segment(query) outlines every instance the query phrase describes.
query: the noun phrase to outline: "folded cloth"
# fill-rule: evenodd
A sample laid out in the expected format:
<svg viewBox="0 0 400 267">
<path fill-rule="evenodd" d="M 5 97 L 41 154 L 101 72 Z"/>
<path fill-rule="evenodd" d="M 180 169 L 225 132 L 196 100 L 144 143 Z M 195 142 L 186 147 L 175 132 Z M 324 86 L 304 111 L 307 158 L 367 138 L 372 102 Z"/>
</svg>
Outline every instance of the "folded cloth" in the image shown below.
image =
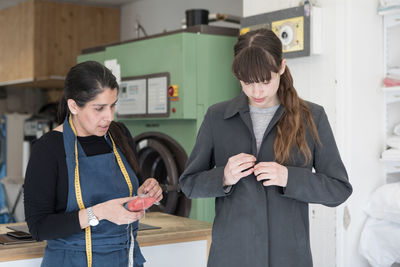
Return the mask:
<svg viewBox="0 0 400 267">
<path fill-rule="evenodd" d="M 382 7 L 386 7 L 391 6 L 400 5 L 400 0 L 380 0 L 380 4 Z"/>
<path fill-rule="evenodd" d="M 397 149 L 392 148 L 385 150 L 382 154 L 382 159 L 387 160 L 393 160 L 400 159 L 400 149 Z"/>
<path fill-rule="evenodd" d="M 387 138 L 386 144 L 390 147 L 396 149 L 400 149 L 400 136 L 391 136 Z"/>
<path fill-rule="evenodd" d="M 372 194 L 369 199 L 367 203 L 362 209 L 371 217 L 378 219 L 389 221 L 400 224 L 400 182 L 396 182 L 394 183 L 388 183 L 381 186 L 376 189 Z"/>
<path fill-rule="evenodd" d="M 399 124 L 395 126 L 393 132 L 395 135 L 400 136 L 400 124 Z"/>
<path fill-rule="evenodd" d="M 386 76 L 390 78 L 399 80 L 400 78 L 400 67 L 398 66 L 394 67 L 392 67 L 387 70 L 387 74 Z"/>
<path fill-rule="evenodd" d="M 384 78 L 383 82 L 385 87 L 389 87 L 400 86 L 400 80 L 396 79 L 392 79 L 392 78 L 391 78 L 388 77 Z"/>
<path fill-rule="evenodd" d="M 369 217 L 366 222 L 362 231 L 360 240 L 359 249 L 360 254 L 366 258 L 373 267 L 389 267 L 396 262 L 400 262 L 400 224 L 377 219 Z"/>
</svg>

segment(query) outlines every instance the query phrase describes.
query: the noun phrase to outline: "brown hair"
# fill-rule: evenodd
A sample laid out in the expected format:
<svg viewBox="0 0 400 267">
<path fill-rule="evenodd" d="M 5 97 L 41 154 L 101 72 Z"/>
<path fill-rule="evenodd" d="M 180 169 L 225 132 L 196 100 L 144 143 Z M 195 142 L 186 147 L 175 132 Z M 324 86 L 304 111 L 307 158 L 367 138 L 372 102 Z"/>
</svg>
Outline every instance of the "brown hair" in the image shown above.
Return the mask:
<svg viewBox="0 0 400 267">
<path fill-rule="evenodd" d="M 275 159 L 281 164 L 290 162 L 291 157 L 291 153 L 293 146 L 297 146 L 305 160 L 305 164 L 309 163 L 312 158 L 311 152 L 306 139 L 306 128 L 310 131 L 314 141 L 319 145 L 321 144 L 318 133 L 309 108 L 305 101 L 299 97 L 293 85 L 293 79 L 287 66 L 280 78 L 280 84 L 277 92 L 281 105 L 285 107 L 285 111 L 277 124 L 277 130 L 274 142 Z M 282 60 L 282 43 L 272 30 L 262 29 L 261 30 L 253 31 L 239 37 L 238 41 L 234 47 L 235 58 L 232 66 L 232 70 L 236 78 L 246 83 L 259 83 L 271 80 L 271 72 L 278 73 L 281 68 Z"/>
</svg>

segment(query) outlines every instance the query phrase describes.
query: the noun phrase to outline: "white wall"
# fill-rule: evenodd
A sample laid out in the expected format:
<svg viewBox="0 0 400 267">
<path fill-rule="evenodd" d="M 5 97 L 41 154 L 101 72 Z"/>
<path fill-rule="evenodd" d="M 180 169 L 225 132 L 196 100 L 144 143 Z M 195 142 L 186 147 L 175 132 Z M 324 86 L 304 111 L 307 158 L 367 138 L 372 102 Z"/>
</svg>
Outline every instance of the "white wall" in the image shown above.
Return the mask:
<svg viewBox="0 0 400 267">
<path fill-rule="evenodd" d="M 336 209 L 336 230 L 337 241 L 336 248 L 332 248 L 325 236 L 332 236 L 332 225 L 323 224 L 331 224 L 332 214 L 328 209 L 313 207 L 312 211 L 319 212 L 321 216 L 311 214 L 311 224 L 318 232 L 313 231 L 314 242 L 318 242 L 318 246 L 313 245 L 313 251 L 319 251 L 318 255 L 314 255 L 315 267 L 333 266 L 329 260 L 332 256 L 332 252 L 336 254 L 337 261 L 335 266 L 344 267 L 355 267 L 368 266 L 368 263 L 358 254 L 358 245 L 360 234 L 366 217 L 360 207 L 365 204 L 371 192 L 379 185 L 383 183 L 383 167 L 378 161 L 382 146 L 383 134 L 383 96 L 379 89 L 381 84 L 383 63 L 382 18 L 377 15 L 378 0 L 318 0 L 313 2 L 322 7 L 323 15 L 323 46 L 324 51 L 322 55 L 287 60 L 295 81 L 295 85 L 301 97 L 323 105 L 327 111 L 331 124 L 334 129 L 337 142 L 349 174 L 350 180 L 354 188 L 354 193 L 346 203 Z M 280 1 L 244 0 L 243 15 L 248 16 L 295 6 L 299 1 L 282 0 Z M 347 230 L 343 226 L 343 209 L 348 206 L 351 221 Z M 321 247 L 322 244 L 327 244 L 327 247 Z"/>
<path fill-rule="evenodd" d="M 181 22 L 185 17 L 185 10 L 189 9 L 198 8 L 207 9 L 211 13 L 224 13 L 238 16 L 242 16 L 242 0 L 220 0 L 216 1 L 210 0 L 170 0 L 166 1 L 162 0 L 137 0 L 129 4 L 123 5 L 121 8 L 121 39 L 122 41 L 136 38 L 136 20 L 139 20 L 141 25 L 144 27 L 148 35 L 156 34 L 165 31 L 171 31 L 181 29 Z M 224 24 L 233 27 L 237 27 L 234 23 Z M 139 37 L 143 37 L 143 33 L 141 32 Z M 218 21 L 216 25 L 222 25 Z"/>
<path fill-rule="evenodd" d="M 384 181 L 382 164 L 378 162 L 382 147 L 384 123 L 383 112 L 383 96 L 380 90 L 383 72 L 383 42 L 382 17 L 377 15 L 378 1 L 351 0 L 347 2 L 343 0 L 345 4 L 344 10 L 346 15 L 344 19 L 348 25 L 342 25 L 342 30 L 346 29 L 345 40 L 347 46 L 344 51 L 346 56 L 342 65 L 346 65 L 347 73 L 345 89 L 351 92 L 351 102 L 349 103 L 351 112 L 351 127 L 345 131 L 348 135 L 350 176 L 355 190 L 348 204 L 352 217 L 352 222 L 347 232 L 344 236 L 343 259 L 344 261 L 341 266 L 369 266 L 358 253 L 358 244 L 361 230 L 365 220 L 365 215 L 359 207 L 365 204 L 369 197 L 371 192 Z"/>
</svg>

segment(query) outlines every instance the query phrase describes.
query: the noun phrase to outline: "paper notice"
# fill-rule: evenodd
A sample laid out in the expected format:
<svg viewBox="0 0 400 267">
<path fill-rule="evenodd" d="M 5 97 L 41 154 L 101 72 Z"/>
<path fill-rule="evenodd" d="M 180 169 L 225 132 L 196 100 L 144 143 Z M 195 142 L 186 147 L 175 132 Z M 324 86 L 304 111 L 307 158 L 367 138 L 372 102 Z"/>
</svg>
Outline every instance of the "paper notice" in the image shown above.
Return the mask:
<svg viewBox="0 0 400 267">
<path fill-rule="evenodd" d="M 156 78 L 149 78 L 148 81 L 148 113 L 151 114 L 156 114 L 167 113 L 167 81 L 167 77 L 158 77 Z"/>
<path fill-rule="evenodd" d="M 137 115 L 146 113 L 146 79 L 141 79 L 137 80 L 133 80 L 128 82 L 123 82 L 120 86 L 119 98 L 117 103 L 116 110 L 118 115 Z"/>
<path fill-rule="evenodd" d="M 104 66 L 108 68 L 116 78 L 117 83 L 120 84 L 121 82 L 121 74 L 120 65 L 118 64 L 116 59 L 110 59 L 112 60 L 107 60 L 104 62 Z"/>
</svg>

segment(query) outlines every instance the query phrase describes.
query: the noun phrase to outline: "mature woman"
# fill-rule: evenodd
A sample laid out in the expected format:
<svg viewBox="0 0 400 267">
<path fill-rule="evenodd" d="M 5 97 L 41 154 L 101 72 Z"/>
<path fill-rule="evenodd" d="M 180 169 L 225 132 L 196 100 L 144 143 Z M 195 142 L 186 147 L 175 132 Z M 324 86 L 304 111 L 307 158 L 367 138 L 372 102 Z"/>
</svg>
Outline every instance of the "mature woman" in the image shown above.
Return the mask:
<svg viewBox="0 0 400 267">
<path fill-rule="evenodd" d="M 146 194 L 159 200 L 162 198 L 162 190 L 154 178 L 149 178 L 139 187 L 137 176 L 139 171 L 135 156 L 135 147 L 128 129 L 121 123 L 113 122 L 115 107 L 118 97 L 118 85 L 115 78 L 109 70 L 97 62 L 89 61 L 74 66 L 67 74 L 64 91 L 64 95 L 59 107 L 60 126 L 43 136 L 34 143 L 26 174 L 24 196 L 26 219 L 32 236 L 38 240 L 47 240 L 42 266 L 129 266 L 143 266 L 144 259 L 135 239 L 139 220 L 145 212 L 131 212 L 124 208 L 124 204 L 133 199 L 136 194 Z"/>
</svg>

